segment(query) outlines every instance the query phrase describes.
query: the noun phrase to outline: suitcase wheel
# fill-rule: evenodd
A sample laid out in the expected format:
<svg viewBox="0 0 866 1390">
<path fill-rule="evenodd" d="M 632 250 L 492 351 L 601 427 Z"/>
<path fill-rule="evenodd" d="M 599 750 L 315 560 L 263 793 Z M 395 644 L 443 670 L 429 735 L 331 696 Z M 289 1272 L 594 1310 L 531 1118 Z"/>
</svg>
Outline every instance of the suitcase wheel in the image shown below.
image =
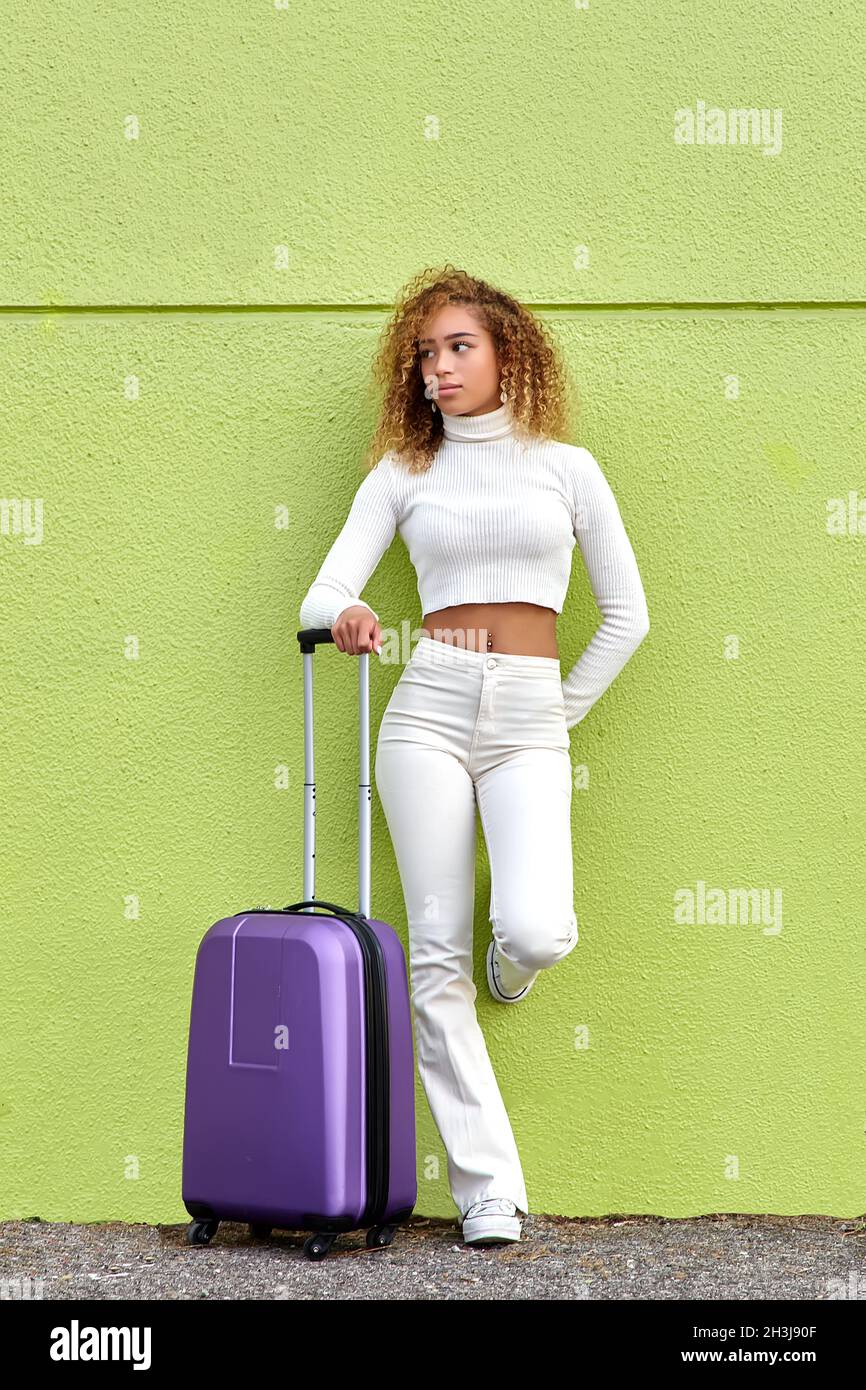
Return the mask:
<svg viewBox="0 0 866 1390">
<path fill-rule="evenodd" d="M 309 1259 L 320 1260 L 326 1256 L 337 1238 L 337 1232 L 320 1232 L 310 1236 L 304 1241 L 303 1248 L 304 1252 Z"/>
<path fill-rule="evenodd" d="M 383 1225 L 371 1227 L 366 1234 L 366 1246 L 372 1248 L 377 1248 L 390 1245 L 393 1241 L 397 1229 L 396 1225 L 387 1224 Z"/>
<path fill-rule="evenodd" d="M 186 1239 L 188 1244 L 197 1245 L 208 1245 L 215 1234 L 220 1224 L 219 1219 L 198 1219 L 191 1222 L 187 1229 Z"/>
</svg>

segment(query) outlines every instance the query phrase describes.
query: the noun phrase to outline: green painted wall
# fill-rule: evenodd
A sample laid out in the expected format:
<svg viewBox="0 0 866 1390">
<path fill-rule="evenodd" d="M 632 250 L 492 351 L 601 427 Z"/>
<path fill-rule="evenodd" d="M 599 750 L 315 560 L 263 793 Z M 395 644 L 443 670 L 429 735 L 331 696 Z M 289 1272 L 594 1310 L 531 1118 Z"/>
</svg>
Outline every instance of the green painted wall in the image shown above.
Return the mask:
<svg viewBox="0 0 866 1390">
<path fill-rule="evenodd" d="M 401 285 L 424 265 L 449 259 L 502 284 L 540 310 L 562 344 L 583 403 L 575 437 L 597 455 L 618 497 L 644 576 L 652 625 L 647 641 L 571 739 L 578 948 L 516 1009 L 499 1009 L 485 995 L 487 865 L 480 839 L 475 964 L 479 1011 L 524 1162 L 531 1210 L 568 1214 L 863 1211 L 866 1029 L 862 1007 L 866 687 L 864 683 L 866 260 L 861 127 L 865 37 L 860 0 L 821 7 L 685 0 L 425 7 L 412 4 L 78 4 L 73 11 L 9 0 L 5 30 L 0 282 L 2 498 L 42 501 L 41 529 L 30 542 L 8 506 L 0 536 L 4 994 L 0 1096 L 0 1217 L 183 1222 L 180 1171 L 186 1034 L 195 948 L 213 920 L 253 904 L 301 897 L 302 667 L 295 636 L 299 603 L 348 508 L 375 413 L 366 378 L 383 316 Z M 318 725 L 319 894 L 355 901 L 356 665 L 330 648 L 316 655 Z M 676 143 L 676 111 L 704 104 L 783 112 L 782 148 Z M 364 593 L 391 628 L 420 621 L 414 573 L 398 539 Z M 454 1216 L 441 1146 L 418 1082 L 419 1212 Z M 771 915 L 684 923 L 676 903 L 697 886 L 767 895 Z M 381 809 L 374 796 L 374 911 L 406 932 L 399 881 Z M 559 641 L 567 670 L 599 619 L 577 554 Z M 373 731 L 401 669 L 371 661 Z M 835 498 L 853 520 L 837 534 Z"/>
</svg>

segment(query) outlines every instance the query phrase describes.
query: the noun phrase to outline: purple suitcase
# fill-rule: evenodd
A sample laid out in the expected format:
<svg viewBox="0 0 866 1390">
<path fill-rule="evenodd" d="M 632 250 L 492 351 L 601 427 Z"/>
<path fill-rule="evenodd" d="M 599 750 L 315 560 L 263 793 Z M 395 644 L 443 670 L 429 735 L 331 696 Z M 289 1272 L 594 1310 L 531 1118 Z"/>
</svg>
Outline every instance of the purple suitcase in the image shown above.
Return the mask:
<svg viewBox="0 0 866 1390">
<path fill-rule="evenodd" d="M 190 1018 L 184 1120 L 182 1199 L 192 1219 L 186 1235 L 190 1244 L 208 1244 L 223 1220 L 247 1222 L 256 1236 L 267 1236 L 274 1227 L 314 1232 L 303 1244 L 308 1258 L 324 1258 L 340 1232 L 367 1228 L 367 1246 L 390 1245 L 399 1223 L 410 1216 L 417 1200 L 413 1041 L 406 957 L 399 937 L 389 924 L 370 917 L 369 653 L 360 654 L 359 911 L 315 899 L 315 787 L 313 749 L 313 658 L 317 644 L 334 641 L 329 629 L 304 629 L 297 633 L 304 664 L 304 900 L 281 909 L 255 908 L 218 920 L 206 933 L 197 951 Z"/>
</svg>

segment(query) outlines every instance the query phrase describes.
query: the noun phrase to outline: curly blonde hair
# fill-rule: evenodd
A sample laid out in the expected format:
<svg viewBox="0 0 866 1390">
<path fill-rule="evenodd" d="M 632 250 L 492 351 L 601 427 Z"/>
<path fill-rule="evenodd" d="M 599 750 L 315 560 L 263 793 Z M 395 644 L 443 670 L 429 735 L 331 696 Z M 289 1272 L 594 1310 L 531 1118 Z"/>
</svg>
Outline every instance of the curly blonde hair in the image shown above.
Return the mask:
<svg viewBox="0 0 866 1390">
<path fill-rule="evenodd" d="M 373 467 L 385 452 L 394 451 L 410 473 L 428 470 L 443 438 L 442 414 L 425 398 L 418 339 L 429 316 L 447 304 L 465 304 L 493 337 L 502 382 L 509 400 L 516 433 L 525 439 L 533 434 L 553 438 L 569 432 L 568 380 L 559 352 L 539 321 L 510 295 L 448 263 L 440 268 L 426 268 L 411 280 L 399 294 L 392 317 L 385 327 L 372 371 L 372 381 L 384 390 L 379 421 L 365 458 L 366 467 Z"/>
</svg>

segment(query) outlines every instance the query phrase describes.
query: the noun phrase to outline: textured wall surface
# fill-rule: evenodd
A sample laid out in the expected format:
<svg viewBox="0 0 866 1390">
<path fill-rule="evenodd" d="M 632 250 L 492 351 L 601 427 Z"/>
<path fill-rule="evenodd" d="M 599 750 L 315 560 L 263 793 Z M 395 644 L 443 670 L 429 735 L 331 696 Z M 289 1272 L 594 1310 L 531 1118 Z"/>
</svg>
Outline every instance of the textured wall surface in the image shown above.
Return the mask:
<svg viewBox="0 0 866 1390">
<path fill-rule="evenodd" d="M 571 739 L 577 948 L 516 1008 L 497 1008 L 485 991 L 489 871 L 479 826 L 475 964 L 479 1013 L 522 1156 L 531 1210 L 572 1214 L 750 1212 L 856 1214 L 863 1210 L 865 1025 L 862 1003 L 866 724 L 865 224 L 862 157 L 864 18 L 859 0 L 818 9 L 774 2 L 470 5 L 440 11 L 412 4 L 81 4 L 71 11 L 9 1 L 5 28 L 0 346 L 3 938 L 0 1217 L 178 1222 L 186 1036 L 195 949 L 213 920 L 252 905 L 302 897 L 302 667 L 295 636 L 299 603 L 348 509 L 373 420 L 367 373 L 388 304 L 421 266 L 449 260 L 499 283 L 538 310 L 560 341 L 582 401 L 574 439 L 592 449 L 614 488 L 642 570 L 652 625 L 645 643 Z M 316 654 L 319 896 L 356 901 L 356 672 L 354 660 L 325 647 Z M 782 112 L 781 147 L 676 142 L 676 112 L 701 105 Z M 390 629 L 411 634 L 421 618 L 413 570 L 398 538 L 363 593 Z M 419 1212 L 453 1215 L 441 1143 L 417 1082 Z M 383 815 L 373 796 L 373 910 L 405 935 L 403 898 Z M 577 549 L 559 643 L 567 670 L 599 621 Z M 370 660 L 373 735 L 401 666 Z M 681 904 L 705 892 L 710 906 L 690 923 Z"/>
</svg>

